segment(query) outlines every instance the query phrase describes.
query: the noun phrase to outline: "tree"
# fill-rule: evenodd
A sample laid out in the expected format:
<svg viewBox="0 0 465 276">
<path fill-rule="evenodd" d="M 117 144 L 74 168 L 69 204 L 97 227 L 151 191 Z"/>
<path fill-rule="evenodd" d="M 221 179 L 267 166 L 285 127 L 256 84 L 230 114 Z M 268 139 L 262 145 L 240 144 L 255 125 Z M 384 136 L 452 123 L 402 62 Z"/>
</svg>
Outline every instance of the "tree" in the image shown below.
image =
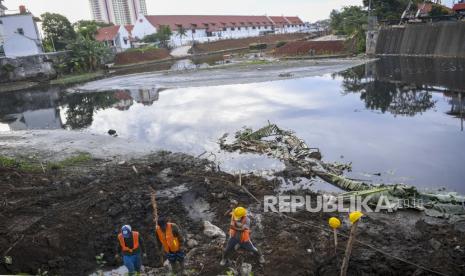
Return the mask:
<svg viewBox="0 0 465 276">
<path fill-rule="evenodd" d="M 169 47 L 168 46 L 168 42 L 170 39 L 172 35 L 172 30 L 171 32 L 170 26 L 160 26 L 160 27 L 157 33 L 158 40 L 161 46 L 165 48 Z"/>
<path fill-rule="evenodd" d="M 356 6 L 347 6 L 349 7 L 344 7 L 341 11 L 333 10 L 330 15 L 330 25 L 333 32 L 338 35 L 346 35 L 351 37 L 354 41 L 355 50 L 358 52 L 365 52 L 365 44 L 366 38 L 365 31 L 365 27 L 367 23 L 367 11 L 362 8 L 364 7 Z"/>
<path fill-rule="evenodd" d="M 408 6 L 410 0 L 371 0 L 372 15 L 377 16 L 379 20 L 386 20 L 399 21 L 403 13 Z M 418 3 L 423 3 L 425 0 L 412 0 L 413 4 L 413 7 L 416 7 Z M 369 7 L 370 0 L 363 0 L 364 7 Z"/>
<path fill-rule="evenodd" d="M 168 42 L 172 36 L 172 32 L 169 26 L 160 26 L 160 27 L 156 33 L 149 35 L 145 36 L 142 41 L 148 43 L 159 43 L 160 46 L 166 48 L 168 47 Z"/>
<path fill-rule="evenodd" d="M 67 47 L 71 52 L 71 67 L 76 71 L 94 71 L 98 69 L 111 54 L 110 49 L 100 42 L 82 36 L 78 36 L 76 40 Z"/>
<path fill-rule="evenodd" d="M 70 22 L 67 18 L 62 15 L 54 13 L 48 13 L 48 12 L 41 15 L 42 23 L 42 29 L 44 33 L 45 37 L 45 41 L 49 42 L 54 49 L 58 51 L 60 50 L 64 50 L 69 43 L 76 38 L 76 34 Z"/>
<path fill-rule="evenodd" d="M 432 7 L 431 12 L 430 10 L 429 16 L 434 17 L 440 16 L 449 15 L 451 14 L 450 10 L 443 6 L 438 4 L 433 4 Z"/>
<path fill-rule="evenodd" d="M 180 45 L 182 45 L 182 38 L 183 36 L 187 36 L 187 29 L 186 29 L 181 25 L 179 25 L 177 31 L 177 36 L 179 36 L 180 40 Z"/>
<path fill-rule="evenodd" d="M 74 29 L 76 33 L 86 38 L 90 39 L 94 39 L 94 38 L 97 33 L 98 29 L 102 28 L 103 27 L 114 26 L 112 25 L 114 24 L 110 23 L 99 22 L 91 20 L 81 20 L 73 24 Z"/>
</svg>

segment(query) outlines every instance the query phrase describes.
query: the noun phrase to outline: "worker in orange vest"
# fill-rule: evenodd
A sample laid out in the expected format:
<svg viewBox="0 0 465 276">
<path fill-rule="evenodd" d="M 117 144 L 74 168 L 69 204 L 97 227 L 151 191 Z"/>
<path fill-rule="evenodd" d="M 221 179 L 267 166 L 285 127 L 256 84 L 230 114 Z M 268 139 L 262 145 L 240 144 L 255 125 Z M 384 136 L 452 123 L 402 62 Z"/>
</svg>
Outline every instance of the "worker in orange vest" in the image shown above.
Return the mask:
<svg viewBox="0 0 465 276">
<path fill-rule="evenodd" d="M 257 248 L 252 244 L 250 237 L 250 219 L 247 215 L 247 210 L 243 207 L 236 207 L 231 213 L 231 220 L 229 232 L 229 239 L 224 250 L 222 258 L 220 264 L 224 266 L 226 264 L 226 260 L 231 251 L 235 249 L 242 248 L 252 252 L 259 258 L 259 262 L 263 264 L 265 260 L 263 256 Z"/>
<path fill-rule="evenodd" d="M 170 263 L 172 271 L 175 275 L 184 273 L 184 260 L 185 254 L 183 249 L 183 245 L 184 241 L 181 232 L 180 228 L 175 224 L 170 222 L 164 217 L 160 217 L 157 222 L 156 231 L 157 240 L 160 250 L 166 259 L 168 259 Z M 179 269 L 177 268 L 179 263 Z"/>
<path fill-rule="evenodd" d="M 138 231 L 133 231 L 130 225 L 123 225 L 120 232 L 118 235 L 119 246 L 121 250 L 123 258 L 123 262 L 127 269 L 128 269 L 129 275 L 134 275 L 134 273 L 141 273 L 141 267 L 142 263 L 141 254 L 142 240 Z M 119 255 L 117 254 L 115 259 L 119 259 Z"/>
</svg>

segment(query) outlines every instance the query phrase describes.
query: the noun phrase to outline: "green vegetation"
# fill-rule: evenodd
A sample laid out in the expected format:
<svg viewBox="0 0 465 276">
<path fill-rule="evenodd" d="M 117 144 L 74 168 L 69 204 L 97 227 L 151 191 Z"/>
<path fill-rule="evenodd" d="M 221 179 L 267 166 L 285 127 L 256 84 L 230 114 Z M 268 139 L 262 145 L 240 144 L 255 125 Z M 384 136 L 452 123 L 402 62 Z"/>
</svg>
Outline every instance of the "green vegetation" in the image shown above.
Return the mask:
<svg viewBox="0 0 465 276">
<path fill-rule="evenodd" d="M 154 46 L 150 45 L 148 46 L 147 46 L 139 48 L 130 48 L 125 51 L 126 52 L 136 52 L 143 53 L 151 50 L 158 49 L 160 49 Z"/>
<path fill-rule="evenodd" d="M 106 59 L 108 59 L 111 54 L 111 50 L 102 43 L 86 38 L 82 36 L 78 36 L 78 38 L 66 47 L 71 51 L 71 56 L 70 63 L 73 72 L 83 72 L 96 71 L 104 64 Z"/>
<path fill-rule="evenodd" d="M 26 172 L 40 172 L 50 170 L 55 170 L 62 169 L 68 167 L 79 165 L 86 163 L 92 160 L 92 156 L 87 153 L 78 153 L 78 154 L 57 162 L 42 162 L 35 160 L 30 160 L 19 158 L 13 158 L 5 156 L 0 156 L 0 168 L 11 168 Z"/>
<path fill-rule="evenodd" d="M 428 14 L 433 17 L 440 16 L 449 15 L 452 13 L 448 9 L 441 5 L 435 4 L 434 5 L 433 3 L 431 12 Z"/>
<path fill-rule="evenodd" d="M 12 65 L 12 64 L 6 63 L 8 64 L 4 64 L 0 69 L 2 69 L 0 70 L 6 73 L 9 73 L 14 71 L 15 70 L 15 66 Z"/>
<path fill-rule="evenodd" d="M 187 29 L 186 29 L 181 25 L 178 26 L 176 37 L 177 35 L 180 39 L 180 43 L 182 46 L 182 37 L 187 36 Z"/>
<path fill-rule="evenodd" d="M 93 80 L 99 77 L 104 76 L 104 72 L 102 71 L 97 71 L 95 72 L 85 73 L 68 75 L 61 77 L 51 81 L 50 84 L 55 85 L 67 85 L 85 82 Z"/>
<path fill-rule="evenodd" d="M 276 43 L 276 47 L 279 48 L 283 46 L 288 42 L 285 41 L 279 41 Z"/>
<path fill-rule="evenodd" d="M 383 20 L 387 20 L 400 21 L 401 16 L 404 11 L 408 6 L 410 0 L 371 0 L 372 15 L 377 16 L 378 20 L 382 21 Z M 423 3 L 423 0 L 413 0 L 413 6 L 415 6 L 419 3 Z M 369 8 L 369 0 L 363 0 L 364 7 Z"/>
<path fill-rule="evenodd" d="M 157 33 L 145 36 L 142 41 L 148 43 L 156 43 L 160 45 L 160 47 L 167 48 L 168 48 L 169 44 L 169 41 L 172 34 L 172 32 L 169 26 L 160 26 L 157 32 Z"/>
<path fill-rule="evenodd" d="M 42 25 L 42 29 L 45 35 L 44 40 L 44 48 L 48 51 L 55 51 L 65 50 L 68 43 L 76 38 L 76 34 L 69 20 L 64 16 L 59 14 L 47 12 L 41 15 Z"/>
<path fill-rule="evenodd" d="M 253 43 L 249 45 L 249 49 L 252 50 L 262 50 L 267 48 L 267 44 L 265 43 Z"/>
<path fill-rule="evenodd" d="M 330 25 L 332 30 L 334 34 L 341 35 L 346 35 L 350 37 L 354 40 L 355 48 L 354 50 L 359 53 L 365 52 L 366 40 L 366 36 L 365 31 L 367 23 L 368 18 L 368 14 L 366 10 L 359 6 L 346 6 L 341 11 L 333 10 L 330 15 Z"/>
<path fill-rule="evenodd" d="M 114 24 L 110 23 L 99 22 L 91 20 L 81 20 L 73 24 L 74 29 L 77 34 L 80 35 L 85 38 L 88 39 L 94 40 L 97 33 L 97 30 L 103 27 L 107 27 L 112 26 Z"/>
</svg>

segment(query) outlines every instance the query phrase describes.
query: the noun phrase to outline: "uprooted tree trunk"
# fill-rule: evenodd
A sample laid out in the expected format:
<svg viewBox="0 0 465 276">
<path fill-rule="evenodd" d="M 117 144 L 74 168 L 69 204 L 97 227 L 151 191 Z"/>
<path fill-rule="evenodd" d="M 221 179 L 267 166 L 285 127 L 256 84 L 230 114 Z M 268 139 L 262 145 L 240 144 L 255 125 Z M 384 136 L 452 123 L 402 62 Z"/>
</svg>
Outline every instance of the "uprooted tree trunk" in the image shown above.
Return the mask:
<svg viewBox="0 0 465 276">
<path fill-rule="evenodd" d="M 388 198 L 393 202 L 398 202 L 391 208 L 413 208 L 424 211 L 428 215 L 440 217 L 448 217 L 454 215 L 465 215 L 465 197 L 454 193 L 421 193 L 415 187 L 403 184 L 371 184 L 346 178 L 343 173 L 351 170 L 351 164 L 327 163 L 321 160 L 322 156 L 318 148 L 311 148 L 291 131 L 281 129 L 276 124 L 269 124 L 255 131 L 250 128 L 245 128 L 235 133 L 235 140 L 230 143 L 226 142 L 228 134 L 224 134 L 219 140 L 220 149 L 230 152 L 238 151 L 242 153 L 250 153 L 263 154 L 283 161 L 287 170 L 297 171 L 300 176 L 309 178 L 317 177 L 347 192 L 340 195 L 345 199 L 355 196 L 365 197 L 370 196 L 370 202 L 376 204 L 381 196 Z M 421 205 L 416 205 L 415 202 L 421 202 Z"/>
</svg>

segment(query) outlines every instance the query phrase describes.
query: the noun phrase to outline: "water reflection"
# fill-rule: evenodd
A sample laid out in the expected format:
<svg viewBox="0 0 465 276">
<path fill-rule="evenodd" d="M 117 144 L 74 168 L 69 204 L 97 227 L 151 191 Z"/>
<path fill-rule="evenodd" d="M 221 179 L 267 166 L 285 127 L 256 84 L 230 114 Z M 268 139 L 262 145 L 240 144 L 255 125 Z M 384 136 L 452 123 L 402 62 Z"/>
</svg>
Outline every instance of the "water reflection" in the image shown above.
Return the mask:
<svg viewBox="0 0 465 276">
<path fill-rule="evenodd" d="M 455 82 L 459 65 L 448 71 L 455 76 L 439 73 L 428 73 L 428 68 L 419 68 L 417 72 L 408 66 L 416 66 L 414 62 L 402 62 L 399 66 L 391 61 L 379 61 L 384 63 L 375 63 L 330 76 L 283 80 L 271 82 L 162 90 L 156 87 L 140 89 L 93 93 L 67 94 L 55 89 L 3 94 L 0 103 L 0 131 L 5 130 L 6 124 L 10 130 L 25 129 L 83 129 L 87 132 L 104 134 L 111 128 L 118 132 L 119 137 L 152 144 L 155 148 L 186 152 L 197 156 L 205 151 L 214 153 L 223 169 L 280 168 L 281 164 L 251 156 L 222 156 L 215 141 L 225 132 L 232 133 L 245 125 L 257 128 L 269 120 L 285 128 L 292 129 L 311 146 L 319 147 L 324 154 L 325 160 L 342 162 L 351 161 L 355 167 L 350 177 L 388 183 L 403 182 L 423 187 L 434 187 L 445 186 L 452 190 L 465 192 L 463 164 L 465 153 L 462 149 L 465 145 L 464 133 L 459 131 L 457 118 L 464 118 L 464 96 L 459 84 Z M 431 78 L 421 83 L 422 76 Z"/>
<path fill-rule="evenodd" d="M 87 128 L 91 126 L 93 122 L 94 116 L 99 110 L 104 110 L 110 108 L 114 108 L 122 111 L 127 110 L 134 104 L 141 104 L 145 106 L 149 106 L 159 99 L 159 94 L 163 89 L 156 88 L 148 89 L 126 90 L 96 93 L 82 94 L 69 94 L 59 93 L 59 89 L 54 89 L 42 91 L 38 90 L 21 93 L 17 93 L 5 94 L 5 100 L 2 99 L 0 106 L 0 122 L 9 126 L 9 130 L 46 129 L 67 129 L 74 130 Z M 64 112 L 64 121 L 61 117 Z"/>
<path fill-rule="evenodd" d="M 465 72 L 465 61 L 460 59 L 416 58 L 411 57 L 405 58 L 397 57 L 381 58 L 379 61 L 356 67 L 341 73 L 334 74 L 343 78 L 342 86 L 344 94 L 353 93 L 360 94 L 360 99 L 364 101 L 366 109 L 378 110 L 383 113 L 388 112 L 396 116 L 414 116 L 435 108 L 436 102 L 433 98 L 432 93 L 440 93 L 449 99 L 451 110 L 445 113 L 461 119 L 461 127 L 463 131 L 463 110 L 465 109 L 461 94 L 465 92 L 465 83 L 463 79 Z"/>
</svg>

